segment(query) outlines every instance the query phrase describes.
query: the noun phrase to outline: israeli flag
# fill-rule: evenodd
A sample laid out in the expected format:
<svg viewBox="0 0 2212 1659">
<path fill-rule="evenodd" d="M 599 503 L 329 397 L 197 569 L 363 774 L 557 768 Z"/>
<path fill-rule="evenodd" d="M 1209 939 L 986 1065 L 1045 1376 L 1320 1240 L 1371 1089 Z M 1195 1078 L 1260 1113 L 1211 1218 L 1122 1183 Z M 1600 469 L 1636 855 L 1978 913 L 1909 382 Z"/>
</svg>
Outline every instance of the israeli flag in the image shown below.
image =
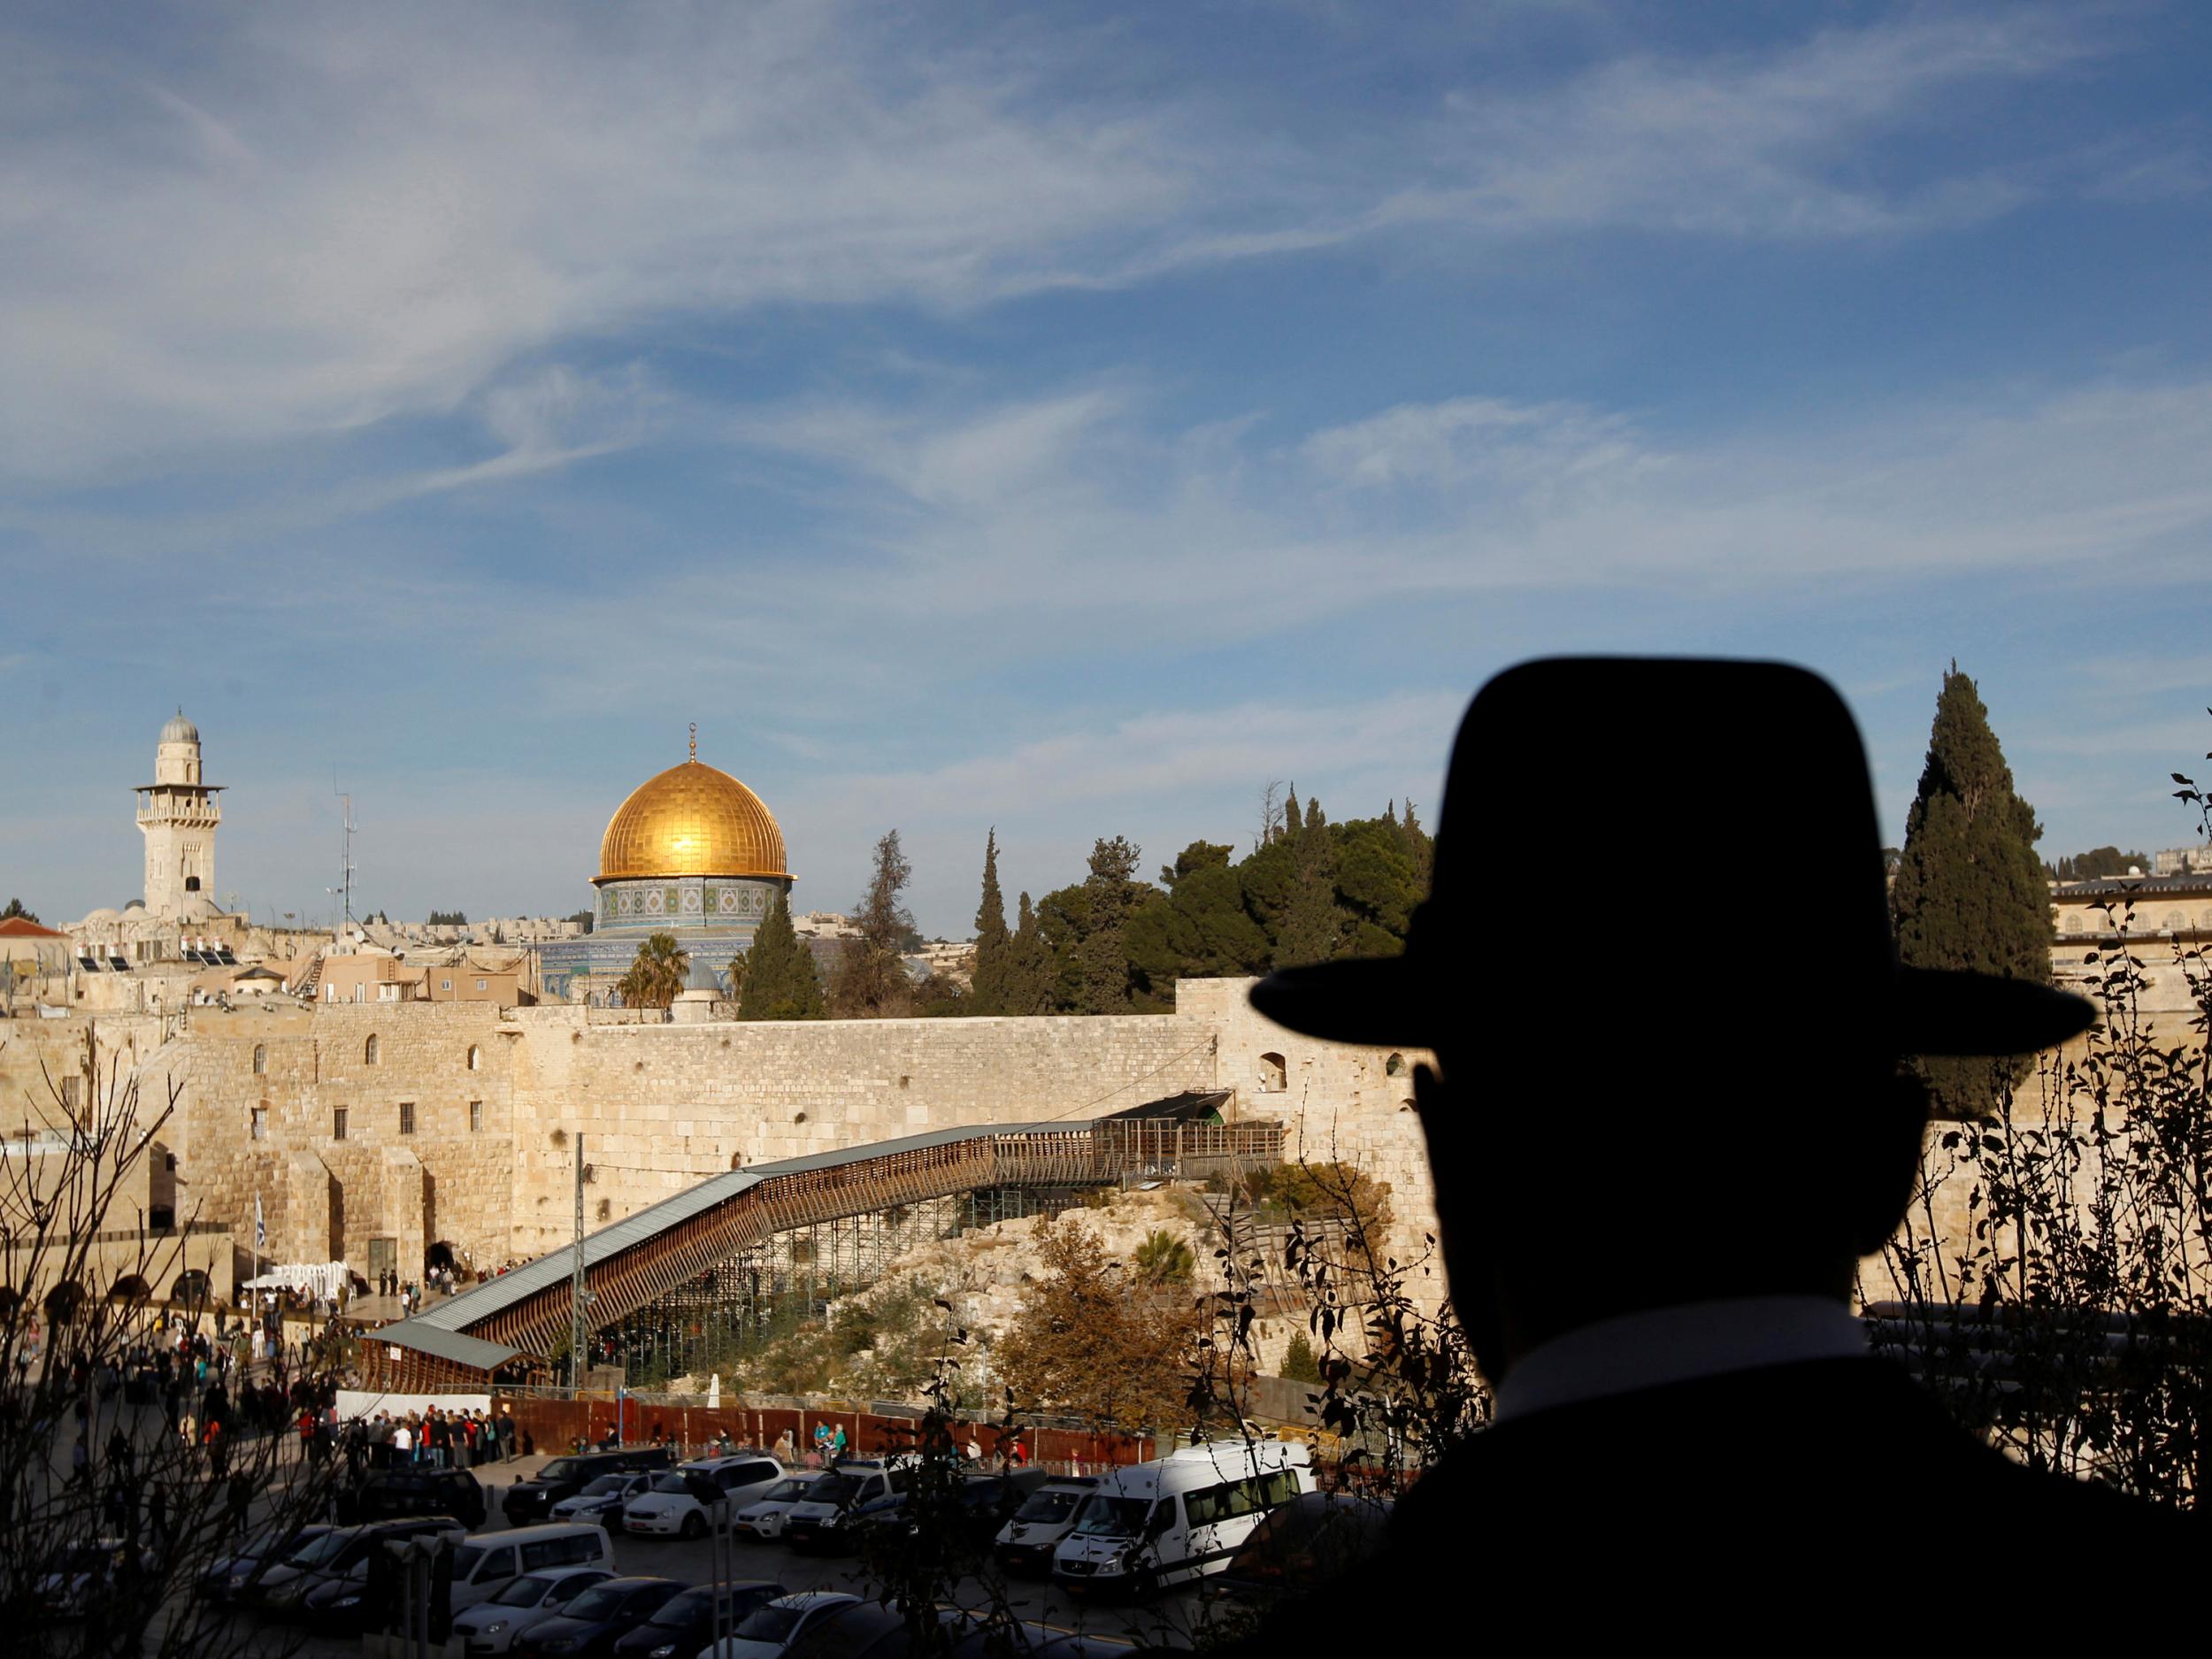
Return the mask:
<svg viewBox="0 0 2212 1659">
<path fill-rule="evenodd" d="M 265 1247 L 265 1225 L 263 1214 L 261 1196 L 257 1192 L 256 1198 L 255 1240 L 257 1251 Z"/>
</svg>

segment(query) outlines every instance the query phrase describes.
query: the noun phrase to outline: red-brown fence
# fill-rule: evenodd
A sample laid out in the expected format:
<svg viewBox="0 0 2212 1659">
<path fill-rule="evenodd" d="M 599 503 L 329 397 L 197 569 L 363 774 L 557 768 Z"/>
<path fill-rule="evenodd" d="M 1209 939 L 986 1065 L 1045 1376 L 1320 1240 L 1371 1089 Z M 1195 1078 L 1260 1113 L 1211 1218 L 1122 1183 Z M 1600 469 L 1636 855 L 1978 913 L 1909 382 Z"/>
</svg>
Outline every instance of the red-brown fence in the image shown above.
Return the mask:
<svg viewBox="0 0 2212 1659">
<path fill-rule="evenodd" d="M 858 1405 L 750 1405 L 734 1399 L 719 1405 L 655 1403 L 626 1396 L 619 1402 L 619 1437 L 626 1445 L 671 1438 L 680 1457 L 700 1455 L 723 1433 L 740 1445 L 771 1448 L 787 1432 L 798 1459 L 812 1447 L 815 1430 L 824 1425 L 844 1429 L 847 1455 L 872 1455 L 910 1449 L 919 1424 L 916 1416 L 876 1413 Z M 512 1411 L 519 1445 L 526 1434 L 539 1452 L 569 1451 L 579 1440 L 595 1445 L 618 1430 L 618 1402 L 612 1398 L 555 1399 L 530 1394 L 495 1395 L 495 1412 Z M 1148 1461 L 1155 1455 L 1153 1437 L 1025 1425 L 1018 1431 L 1030 1463 L 1064 1472 L 1082 1472 Z M 987 1463 L 997 1460 L 1001 1432 L 995 1425 L 962 1422 L 954 1425 L 953 1443 L 963 1447 L 972 1436 Z"/>
</svg>

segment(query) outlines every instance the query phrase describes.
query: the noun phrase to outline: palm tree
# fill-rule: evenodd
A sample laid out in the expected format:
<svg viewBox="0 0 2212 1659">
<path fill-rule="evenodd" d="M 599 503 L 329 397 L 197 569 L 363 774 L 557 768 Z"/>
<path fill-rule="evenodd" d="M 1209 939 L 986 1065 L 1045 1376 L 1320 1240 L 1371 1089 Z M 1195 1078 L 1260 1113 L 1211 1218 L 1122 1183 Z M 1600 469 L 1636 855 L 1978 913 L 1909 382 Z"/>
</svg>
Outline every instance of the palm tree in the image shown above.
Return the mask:
<svg viewBox="0 0 2212 1659">
<path fill-rule="evenodd" d="M 616 987 L 626 1006 L 668 1009 L 683 987 L 688 969 L 688 957 L 672 933 L 656 932 L 641 945 L 632 965 Z"/>
<path fill-rule="evenodd" d="M 1152 1232 L 1133 1253 L 1136 1271 L 1144 1280 L 1155 1286 L 1188 1282 L 1194 1269 L 1194 1256 L 1188 1243 L 1163 1229 Z"/>
</svg>

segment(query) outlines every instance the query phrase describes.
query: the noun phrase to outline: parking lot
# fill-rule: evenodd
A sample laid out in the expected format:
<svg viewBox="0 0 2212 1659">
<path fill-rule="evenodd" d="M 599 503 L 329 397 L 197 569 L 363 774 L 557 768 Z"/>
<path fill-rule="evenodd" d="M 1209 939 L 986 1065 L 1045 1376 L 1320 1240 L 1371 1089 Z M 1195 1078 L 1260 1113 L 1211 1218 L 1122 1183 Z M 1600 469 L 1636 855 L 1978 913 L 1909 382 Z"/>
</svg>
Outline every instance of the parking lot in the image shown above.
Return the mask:
<svg viewBox="0 0 2212 1659">
<path fill-rule="evenodd" d="M 1189 1645 L 1207 1605 L 1195 1587 L 1179 1586 L 1138 1603 L 1089 1603 L 1073 1601 L 1048 1582 L 1014 1578 L 1002 1586 L 1008 1601 L 1019 1618 L 1151 1643 Z M 803 1554 L 784 1544 L 740 1540 L 735 1545 L 736 1577 L 778 1581 L 788 1591 L 835 1590 L 866 1595 L 872 1591 L 857 1562 L 849 1555 Z M 622 1574 L 659 1576 L 692 1585 L 705 1584 L 714 1576 L 715 1540 L 638 1537 L 617 1532 L 612 1538 L 616 1566 Z M 291 1624 L 268 1623 L 251 1614 L 239 1615 L 241 1645 L 254 1651 L 297 1651 L 316 1659 L 357 1659 L 363 1647 L 359 1637 L 304 1633 Z M 551 1460 L 544 1454 L 477 1469 L 492 1511 L 482 1530 L 494 1532 L 507 1526 L 499 1502 L 503 1490 Z M 989 1606 L 995 1587 L 978 1580 L 964 1582 L 958 1598 L 963 1607 Z"/>
</svg>

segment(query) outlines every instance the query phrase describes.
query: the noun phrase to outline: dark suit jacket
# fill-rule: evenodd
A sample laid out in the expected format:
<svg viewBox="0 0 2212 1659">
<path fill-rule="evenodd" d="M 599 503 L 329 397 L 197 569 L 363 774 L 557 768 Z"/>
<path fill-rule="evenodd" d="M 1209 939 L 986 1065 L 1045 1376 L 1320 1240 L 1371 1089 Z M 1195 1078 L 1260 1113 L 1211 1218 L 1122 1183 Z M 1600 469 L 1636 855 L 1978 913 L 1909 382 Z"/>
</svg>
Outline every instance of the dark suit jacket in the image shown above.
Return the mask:
<svg viewBox="0 0 2212 1659">
<path fill-rule="evenodd" d="M 2196 1579 L 2182 1548 L 2199 1535 L 2180 1516 L 2094 1485 L 2029 1471 L 1965 1432 L 1901 1370 L 1872 1357 L 1773 1366 L 1543 1410 L 1494 1426 L 1448 1457 L 1397 1505 L 1385 1555 L 1347 1583 L 1278 1611 L 1252 1645 L 1254 1654 L 1429 1651 L 1512 1632 L 1543 1647 L 1579 1635 L 1633 1637 L 1641 1645 L 1758 1642 L 1775 1649 L 1845 1647 L 1968 1651 L 1987 1635 L 2025 1632 L 2046 1638 L 2093 1621 L 2113 1640 L 2131 1624 L 2117 1605 L 2133 1601 L 2157 1623 L 2198 1617 Z"/>
</svg>

